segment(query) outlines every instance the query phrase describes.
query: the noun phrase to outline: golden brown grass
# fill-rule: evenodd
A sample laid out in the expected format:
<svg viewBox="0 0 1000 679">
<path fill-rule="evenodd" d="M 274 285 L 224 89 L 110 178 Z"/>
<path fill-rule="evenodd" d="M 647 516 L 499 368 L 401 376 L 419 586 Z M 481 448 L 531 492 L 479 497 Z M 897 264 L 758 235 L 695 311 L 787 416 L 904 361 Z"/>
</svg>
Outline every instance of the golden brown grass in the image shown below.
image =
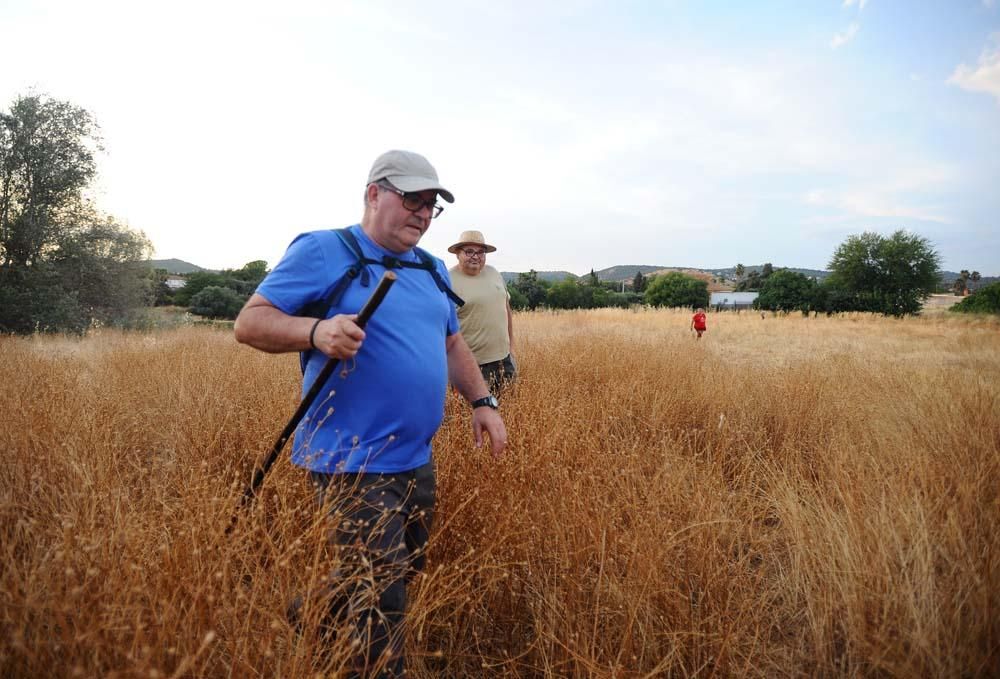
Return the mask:
<svg viewBox="0 0 1000 679">
<path fill-rule="evenodd" d="M 438 439 L 439 506 L 427 575 L 413 587 L 407 651 L 413 676 L 627 677 L 792 676 L 997 677 L 1000 655 L 1000 322 L 945 316 L 897 321 L 860 315 L 837 318 L 711 314 L 707 336 L 695 342 L 685 312 L 601 311 L 517 315 L 519 382 L 503 401 L 511 448 L 500 464 L 472 446 L 467 408 L 452 396 Z M 4 676 L 251 677 L 336 675 L 351 651 L 336 641 L 324 656 L 313 624 L 298 637 L 284 620 L 285 605 L 295 594 L 318 584 L 330 568 L 323 528 L 302 472 L 282 459 L 268 477 L 262 496 L 229 539 L 222 534 L 254 462 L 267 449 L 296 405 L 298 373 L 294 356 L 269 356 L 235 344 L 230 333 L 190 327 L 147 336 L 102 332 L 84 340 L 42 337 L 0 340 L 0 444 L 5 460 L 0 475 L 0 673 Z"/>
</svg>

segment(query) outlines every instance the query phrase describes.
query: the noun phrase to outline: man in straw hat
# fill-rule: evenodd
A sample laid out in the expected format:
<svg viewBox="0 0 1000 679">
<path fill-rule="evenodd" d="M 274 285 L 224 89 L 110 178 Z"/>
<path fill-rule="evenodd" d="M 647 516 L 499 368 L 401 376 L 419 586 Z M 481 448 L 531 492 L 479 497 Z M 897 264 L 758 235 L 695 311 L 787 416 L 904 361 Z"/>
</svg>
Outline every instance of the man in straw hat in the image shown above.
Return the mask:
<svg viewBox="0 0 1000 679">
<path fill-rule="evenodd" d="M 366 181 L 364 212 L 360 223 L 343 230 L 315 231 L 298 236 L 242 309 L 235 323 L 236 340 L 267 352 L 306 352 L 303 395 L 330 358 L 343 360 L 344 370 L 335 372 L 295 433 L 292 463 L 306 469 L 322 504 L 337 523 L 331 533 L 338 549 L 323 591 L 300 597 L 288 613 L 297 625 L 305 619 L 322 619 L 327 629 L 353 631 L 336 637 L 340 649 L 359 648 L 352 672 L 362 676 L 400 676 L 403 672 L 403 623 L 409 579 L 422 569 L 437 491 L 430 443 L 443 418 L 448 380 L 470 403 L 472 427 L 477 447 L 488 434 L 494 457 L 499 457 L 508 438 L 496 404 L 462 335 L 454 306 L 437 283 L 448 280 L 444 263 L 416 247 L 441 209 L 437 199 L 453 202 L 453 195 L 440 184 L 436 171 L 422 155 L 406 151 L 388 151 L 377 158 Z M 358 262 L 358 250 L 375 280 L 390 266 L 399 278 L 363 331 L 355 322 L 357 313 L 374 289 L 366 276 L 351 281 L 337 301 L 330 301 L 330 292 Z"/>
<path fill-rule="evenodd" d="M 516 368 L 511 354 L 513 343 L 512 316 L 508 291 L 501 275 L 495 268 L 486 264 L 486 255 L 497 250 L 494 246 L 486 243 L 483 234 L 475 229 L 462 232 L 457 242 L 447 249 L 456 255 L 459 263 L 449 270 L 454 290 L 466 303 L 457 311 L 462 333 L 471 348 L 484 379 L 494 394 L 498 396 L 504 385 L 516 379 Z"/>
</svg>

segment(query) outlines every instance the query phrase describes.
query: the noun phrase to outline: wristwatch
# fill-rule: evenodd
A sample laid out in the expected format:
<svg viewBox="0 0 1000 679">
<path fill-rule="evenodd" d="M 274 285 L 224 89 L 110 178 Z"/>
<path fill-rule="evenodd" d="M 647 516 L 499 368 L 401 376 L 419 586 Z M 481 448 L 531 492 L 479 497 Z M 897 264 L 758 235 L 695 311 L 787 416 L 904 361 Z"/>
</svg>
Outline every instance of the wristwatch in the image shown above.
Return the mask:
<svg viewBox="0 0 1000 679">
<path fill-rule="evenodd" d="M 475 400 L 470 403 L 472 409 L 487 406 L 492 408 L 497 411 L 499 407 L 499 402 L 492 394 Z"/>
</svg>

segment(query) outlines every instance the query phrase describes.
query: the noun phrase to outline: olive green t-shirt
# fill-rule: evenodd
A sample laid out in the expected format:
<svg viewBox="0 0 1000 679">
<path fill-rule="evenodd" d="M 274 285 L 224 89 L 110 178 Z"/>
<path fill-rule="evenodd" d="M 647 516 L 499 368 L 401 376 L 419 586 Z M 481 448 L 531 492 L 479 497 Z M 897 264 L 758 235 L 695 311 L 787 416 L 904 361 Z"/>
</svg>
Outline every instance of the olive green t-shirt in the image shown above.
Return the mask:
<svg viewBox="0 0 1000 679">
<path fill-rule="evenodd" d="M 457 309 L 462 334 L 470 347 L 479 365 L 503 359 L 510 353 L 510 345 L 507 321 L 507 302 L 509 294 L 500 273 L 494 268 L 487 265 L 475 276 L 467 276 L 457 265 L 449 270 L 453 290 L 465 301 L 465 305 Z"/>
</svg>

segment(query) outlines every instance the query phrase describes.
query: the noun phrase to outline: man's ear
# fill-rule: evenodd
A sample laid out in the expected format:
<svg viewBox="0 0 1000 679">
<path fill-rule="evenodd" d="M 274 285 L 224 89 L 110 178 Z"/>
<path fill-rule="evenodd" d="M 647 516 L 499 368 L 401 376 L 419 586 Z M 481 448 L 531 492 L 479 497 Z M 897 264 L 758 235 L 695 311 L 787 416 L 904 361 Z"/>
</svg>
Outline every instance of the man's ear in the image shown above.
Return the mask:
<svg viewBox="0 0 1000 679">
<path fill-rule="evenodd" d="M 370 207 L 375 207 L 377 203 L 377 199 L 379 192 L 378 186 L 374 183 L 367 185 L 366 194 L 367 201 Z"/>
</svg>

